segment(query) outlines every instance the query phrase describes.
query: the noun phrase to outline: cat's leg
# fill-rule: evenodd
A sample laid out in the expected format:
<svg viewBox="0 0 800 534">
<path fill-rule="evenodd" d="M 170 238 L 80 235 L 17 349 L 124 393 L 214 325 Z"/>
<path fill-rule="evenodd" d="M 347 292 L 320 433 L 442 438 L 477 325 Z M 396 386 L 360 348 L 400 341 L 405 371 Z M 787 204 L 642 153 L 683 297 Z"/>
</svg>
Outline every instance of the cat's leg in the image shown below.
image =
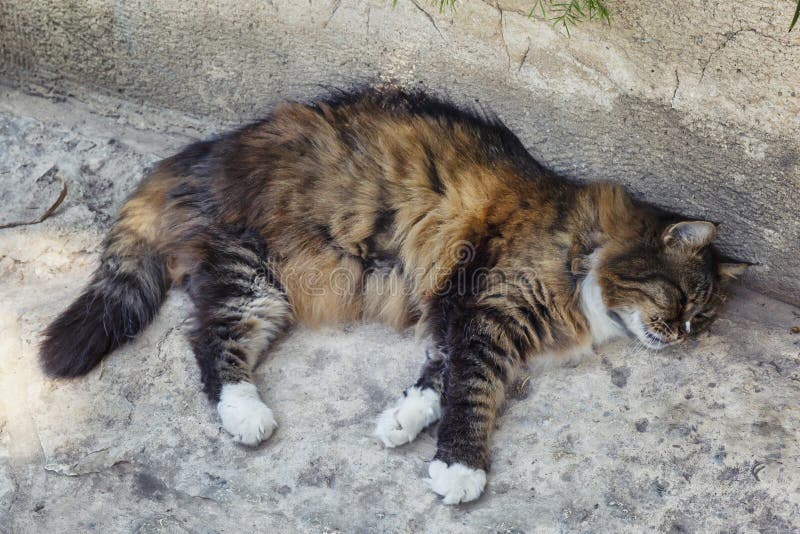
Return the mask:
<svg viewBox="0 0 800 534">
<path fill-rule="evenodd" d="M 422 430 L 439 419 L 441 415 L 441 395 L 443 383 L 443 375 L 445 363 L 444 356 L 434 347 L 430 347 L 426 352 L 427 357 L 419 378 L 415 385 L 407 389 L 399 400 L 379 415 L 374 433 L 383 443 L 387 447 L 396 447 L 413 441 Z"/>
<path fill-rule="evenodd" d="M 223 427 L 237 442 L 254 446 L 270 436 L 277 425 L 272 412 L 261 399 L 253 380 L 253 370 L 260 357 L 279 333 L 290 324 L 291 310 L 284 292 L 266 258 L 266 253 L 259 237 L 251 233 L 228 233 L 217 230 L 214 236 L 202 245 L 202 261 L 190 275 L 189 289 L 196 306 L 195 323 L 190 338 L 200 369 L 205 391 L 212 402 L 216 403 Z"/>
<path fill-rule="evenodd" d="M 438 431 L 437 453 L 429 466 L 429 484 L 432 490 L 442 496 L 444 504 L 456 504 L 477 499 L 484 489 L 489 461 L 489 440 L 513 370 L 524 352 L 525 336 L 497 310 L 487 309 L 473 313 L 469 319 L 462 319 L 467 326 L 448 330 L 451 334 L 449 354 L 444 379 L 442 416 Z"/>
</svg>

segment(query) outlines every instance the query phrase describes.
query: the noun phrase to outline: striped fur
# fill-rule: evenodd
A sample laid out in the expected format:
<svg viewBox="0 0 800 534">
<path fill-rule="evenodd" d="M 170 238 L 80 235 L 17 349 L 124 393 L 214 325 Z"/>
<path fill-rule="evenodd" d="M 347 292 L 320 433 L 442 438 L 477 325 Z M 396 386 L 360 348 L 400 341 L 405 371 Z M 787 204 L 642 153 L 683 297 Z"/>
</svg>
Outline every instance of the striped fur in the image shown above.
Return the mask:
<svg viewBox="0 0 800 534">
<path fill-rule="evenodd" d="M 580 185 L 559 177 L 540 166 L 502 123 L 419 93 L 382 89 L 340 95 L 310 104 L 288 103 L 277 108 L 268 118 L 216 139 L 197 143 L 161 163 L 124 206 L 106 244 L 101 265 L 87 291 L 46 330 L 41 355 L 45 369 L 54 376 L 74 376 L 89 371 L 103 355 L 135 335 L 153 317 L 169 285 L 185 285 L 197 305 L 191 337 L 208 397 L 220 402 L 223 424 L 243 442 L 251 444 L 267 436 L 275 420 L 250 384 L 254 365 L 276 336 L 296 320 L 310 325 L 375 319 L 402 329 L 415 323 L 435 344 L 409 402 L 397 405 L 429 410 L 425 417 L 410 417 L 414 431 L 385 443 L 402 443 L 440 414 L 435 396 L 440 396 L 442 421 L 430 486 L 452 503 L 476 497 L 485 482 L 490 437 L 500 404 L 516 368 L 537 356 L 585 353 L 595 344 L 626 330 L 655 349 L 678 342 L 710 322 L 724 298 L 724 281 L 742 271 L 742 265 L 724 264 L 710 244 L 717 230 L 710 222 L 686 221 L 633 202 L 621 187 L 603 183 Z M 237 417 L 237 405 L 253 412 Z"/>
<path fill-rule="evenodd" d="M 195 304 L 194 323 L 190 339 L 201 370 L 201 377 L 207 394 L 212 401 L 218 401 L 224 383 L 252 382 L 252 370 L 269 345 L 288 325 L 291 319 L 291 310 L 284 291 L 269 263 L 259 236 L 249 231 L 213 229 L 202 247 L 198 264 L 189 276 L 188 290 Z"/>
</svg>

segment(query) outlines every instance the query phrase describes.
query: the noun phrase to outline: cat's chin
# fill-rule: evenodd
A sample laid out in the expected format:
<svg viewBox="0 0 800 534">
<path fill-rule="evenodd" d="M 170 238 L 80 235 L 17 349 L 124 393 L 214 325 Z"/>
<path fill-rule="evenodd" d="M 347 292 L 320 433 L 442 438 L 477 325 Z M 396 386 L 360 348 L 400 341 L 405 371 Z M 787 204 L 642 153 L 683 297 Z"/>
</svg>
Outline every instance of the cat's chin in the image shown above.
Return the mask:
<svg viewBox="0 0 800 534">
<path fill-rule="evenodd" d="M 639 337 L 639 340 L 643 343 L 649 348 L 657 350 L 660 350 L 674 344 L 674 342 L 667 342 L 663 340 L 658 336 L 646 330 L 643 337 Z"/>
<path fill-rule="evenodd" d="M 665 340 L 660 336 L 650 331 L 650 330 L 641 319 L 638 311 L 631 312 L 617 312 L 615 314 L 621 321 L 629 335 L 639 340 L 645 347 L 655 350 L 660 350 L 675 344 L 675 342 L 670 342 Z"/>
</svg>

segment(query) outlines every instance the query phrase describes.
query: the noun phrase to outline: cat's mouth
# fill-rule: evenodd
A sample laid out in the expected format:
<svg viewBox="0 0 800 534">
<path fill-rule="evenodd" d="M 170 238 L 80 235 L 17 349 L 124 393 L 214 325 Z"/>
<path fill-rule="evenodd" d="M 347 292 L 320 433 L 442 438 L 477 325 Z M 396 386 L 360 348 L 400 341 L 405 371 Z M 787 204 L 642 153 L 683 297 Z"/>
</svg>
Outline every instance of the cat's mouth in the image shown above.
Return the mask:
<svg viewBox="0 0 800 534">
<path fill-rule="evenodd" d="M 621 328 L 631 336 L 635 337 L 648 348 L 658 350 L 662 349 L 675 343 L 665 340 L 660 336 L 651 331 L 640 318 L 638 312 L 621 312 L 609 311 L 608 314 Z"/>
<path fill-rule="evenodd" d="M 660 349 L 668 346 L 672 344 L 672 343 L 662 340 L 658 335 L 654 334 L 645 328 L 644 335 L 647 341 L 645 344 L 650 348 L 656 349 Z"/>
</svg>

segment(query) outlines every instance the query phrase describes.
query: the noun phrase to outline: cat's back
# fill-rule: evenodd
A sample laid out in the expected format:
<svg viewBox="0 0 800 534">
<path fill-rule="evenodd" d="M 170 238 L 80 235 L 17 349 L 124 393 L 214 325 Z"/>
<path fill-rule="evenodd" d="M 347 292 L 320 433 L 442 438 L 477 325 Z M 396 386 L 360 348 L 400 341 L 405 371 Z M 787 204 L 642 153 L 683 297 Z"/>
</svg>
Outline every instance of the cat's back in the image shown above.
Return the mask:
<svg viewBox="0 0 800 534">
<path fill-rule="evenodd" d="M 226 142 L 224 171 L 216 178 L 215 189 L 228 219 L 239 218 L 277 242 L 294 239 L 292 229 L 336 241 L 359 241 L 394 224 L 402 228 L 428 213 L 447 214 L 452 211 L 480 210 L 482 205 L 510 195 L 534 197 L 544 173 L 511 131 L 498 121 L 422 93 L 411 93 L 393 89 L 373 89 L 341 94 L 309 104 L 289 103 L 278 106 L 267 119 L 241 129 Z"/>
</svg>

